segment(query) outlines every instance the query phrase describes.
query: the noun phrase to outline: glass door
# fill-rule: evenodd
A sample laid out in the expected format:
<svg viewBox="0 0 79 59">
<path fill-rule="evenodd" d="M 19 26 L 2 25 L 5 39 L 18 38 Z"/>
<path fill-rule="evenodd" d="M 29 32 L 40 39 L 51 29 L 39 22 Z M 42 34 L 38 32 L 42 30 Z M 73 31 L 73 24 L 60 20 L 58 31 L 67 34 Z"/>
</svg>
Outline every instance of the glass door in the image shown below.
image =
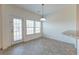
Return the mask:
<svg viewBox="0 0 79 59">
<path fill-rule="evenodd" d="M 18 19 L 14 18 L 13 21 L 13 40 L 16 41 L 21 41 L 22 39 L 22 19 Z"/>
</svg>

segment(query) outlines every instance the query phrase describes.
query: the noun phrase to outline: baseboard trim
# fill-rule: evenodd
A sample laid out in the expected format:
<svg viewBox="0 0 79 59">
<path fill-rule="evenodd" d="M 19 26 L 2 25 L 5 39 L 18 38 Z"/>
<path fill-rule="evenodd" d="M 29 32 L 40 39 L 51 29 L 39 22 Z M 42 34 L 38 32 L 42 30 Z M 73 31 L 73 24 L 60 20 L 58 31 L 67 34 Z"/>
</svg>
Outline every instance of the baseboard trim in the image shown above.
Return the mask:
<svg viewBox="0 0 79 59">
<path fill-rule="evenodd" d="M 74 44 L 62 41 L 51 38 L 45 37 L 42 38 L 48 39 L 52 39 L 56 41 L 59 41 L 64 43 L 71 44 L 75 47 L 73 48 L 76 48 Z"/>
<path fill-rule="evenodd" d="M 30 41 L 35 40 L 40 38 L 42 37 L 37 37 L 39 38 L 35 38 L 27 41 L 23 41 L 15 44 L 13 44 L 10 46 L 9 46 L 5 49 L 0 48 L 1 51 L 4 51 L 10 48 L 11 47 L 16 46 L 14 45 L 18 45 L 22 43 L 26 43 Z"/>
</svg>

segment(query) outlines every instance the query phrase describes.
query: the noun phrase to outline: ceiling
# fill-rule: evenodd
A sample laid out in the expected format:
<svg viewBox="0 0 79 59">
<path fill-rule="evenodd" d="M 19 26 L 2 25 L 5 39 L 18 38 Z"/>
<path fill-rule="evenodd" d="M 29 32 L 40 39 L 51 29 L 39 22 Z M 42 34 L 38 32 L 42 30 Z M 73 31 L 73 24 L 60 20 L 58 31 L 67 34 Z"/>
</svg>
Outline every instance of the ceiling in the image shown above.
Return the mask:
<svg viewBox="0 0 79 59">
<path fill-rule="evenodd" d="M 64 4 L 45 4 L 44 7 L 44 15 L 47 16 L 51 14 L 55 14 L 53 13 L 60 11 L 58 10 L 62 10 L 62 8 L 64 8 L 70 5 Z M 40 4 L 17 4 L 16 6 L 20 7 L 33 12 L 37 14 L 42 15 L 42 5 Z"/>
</svg>

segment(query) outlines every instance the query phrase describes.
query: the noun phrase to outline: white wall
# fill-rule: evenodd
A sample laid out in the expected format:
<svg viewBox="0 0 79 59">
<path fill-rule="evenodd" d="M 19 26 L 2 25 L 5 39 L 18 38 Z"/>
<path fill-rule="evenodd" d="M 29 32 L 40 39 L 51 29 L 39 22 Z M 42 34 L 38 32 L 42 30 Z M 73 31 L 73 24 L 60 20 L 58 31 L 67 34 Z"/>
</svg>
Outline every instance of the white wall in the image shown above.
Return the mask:
<svg viewBox="0 0 79 59">
<path fill-rule="evenodd" d="M 73 44 L 77 43 L 76 42 L 75 38 L 70 37 L 63 34 L 64 31 L 73 30 L 75 31 L 76 29 L 76 15 L 75 11 L 76 13 L 75 5 L 70 5 L 62 9 L 58 12 L 51 15 L 47 17 L 47 21 L 45 22 L 43 22 L 43 34 L 44 36 L 49 38 L 54 39 L 65 42 Z"/>
<path fill-rule="evenodd" d="M 2 6 L 3 8 L 3 25 L 2 23 L 3 29 L 3 49 L 5 49 L 10 46 L 11 46 L 12 42 L 11 44 L 12 40 L 11 32 L 10 27 L 11 27 L 10 24 L 11 26 L 10 22 L 11 23 L 10 19 L 11 21 L 13 17 L 22 18 L 23 22 L 25 19 L 29 20 L 27 19 L 38 20 L 40 19 L 40 16 L 32 12 L 30 12 L 21 8 L 14 5 L 4 5 Z M 35 38 L 37 38 L 41 36 L 41 34 L 37 34 L 33 35 L 29 35 L 31 36 L 22 35 L 24 36 L 23 40 L 26 41 L 31 40 Z M 22 31 L 24 31 L 23 35 L 25 32 L 25 30 Z"/>
<path fill-rule="evenodd" d="M 76 25 L 76 28 L 77 32 L 76 33 L 79 37 L 79 5 L 77 5 L 76 11 L 77 9 L 76 13 L 77 13 Z M 77 39 L 77 53 L 79 56 L 79 39 Z"/>
<path fill-rule="evenodd" d="M 77 18 L 76 22 L 77 28 L 76 26 L 78 32 L 79 30 L 79 5 L 78 4 L 76 10 L 77 16 L 76 20 Z"/>
<path fill-rule="evenodd" d="M 1 4 L 0 7 L 0 48 L 1 50 L 1 46 L 2 34 L 1 36 L 2 32 L 2 25 L 1 27 L 2 23 L 1 24 L 2 16 L 1 18 L 2 14 L 1 10 L 2 12 L 1 8 Z"/>
</svg>

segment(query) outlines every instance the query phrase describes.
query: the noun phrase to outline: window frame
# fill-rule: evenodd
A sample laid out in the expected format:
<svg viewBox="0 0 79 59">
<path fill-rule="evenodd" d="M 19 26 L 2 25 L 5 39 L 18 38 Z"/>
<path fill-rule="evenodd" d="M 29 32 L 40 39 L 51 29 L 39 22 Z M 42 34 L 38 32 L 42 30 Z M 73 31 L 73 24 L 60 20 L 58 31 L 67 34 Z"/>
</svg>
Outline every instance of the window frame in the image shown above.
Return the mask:
<svg viewBox="0 0 79 59">
<path fill-rule="evenodd" d="M 29 21 L 33 21 L 33 27 L 31 27 L 27 26 L 27 19 L 26 21 L 26 35 L 30 35 L 34 34 L 34 20 L 31 20 Z M 33 33 L 28 34 L 27 31 L 28 28 L 32 28 L 33 29 Z"/>
<path fill-rule="evenodd" d="M 35 33 L 41 33 L 41 26 L 41 21 L 35 21 Z M 40 24 L 40 26 L 38 27 L 36 26 L 36 22 L 39 22 Z M 39 32 L 36 32 L 36 28 L 39 28 L 40 30 Z"/>
<path fill-rule="evenodd" d="M 32 21 L 33 21 L 33 27 L 28 27 L 27 24 L 27 19 L 25 24 L 27 25 L 25 25 L 26 35 L 30 35 L 41 33 L 41 21 L 33 20 L 29 20 Z M 27 28 L 33 28 L 33 33 L 32 34 L 28 34 L 27 32 Z M 35 22 L 40 22 L 40 26 L 38 27 L 37 28 Z M 38 32 L 36 33 L 36 30 L 34 29 L 39 28 L 40 30 L 40 32 Z"/>
<path fill-rule="evenodd" d="M 16 41 L 22 40 L 23 36 L 22 38 L 22 19 L 18 18 L 13 18 L 13 35 L 14 41 Z M 18 22 L 19 19 L 20 22 Z M 16 36 L 15 34 L 16 32 Z M 16 20 L 16 21 L 15 22 L 15 20 Z M 19 24 L 20 24 L 20 25 L 19 26 Z M 19 38 L 19 39 L 18 40 L 18 38 Z M 17 40 L 15 40 L 15 39 L 16 39 Z"/>
</svg>

